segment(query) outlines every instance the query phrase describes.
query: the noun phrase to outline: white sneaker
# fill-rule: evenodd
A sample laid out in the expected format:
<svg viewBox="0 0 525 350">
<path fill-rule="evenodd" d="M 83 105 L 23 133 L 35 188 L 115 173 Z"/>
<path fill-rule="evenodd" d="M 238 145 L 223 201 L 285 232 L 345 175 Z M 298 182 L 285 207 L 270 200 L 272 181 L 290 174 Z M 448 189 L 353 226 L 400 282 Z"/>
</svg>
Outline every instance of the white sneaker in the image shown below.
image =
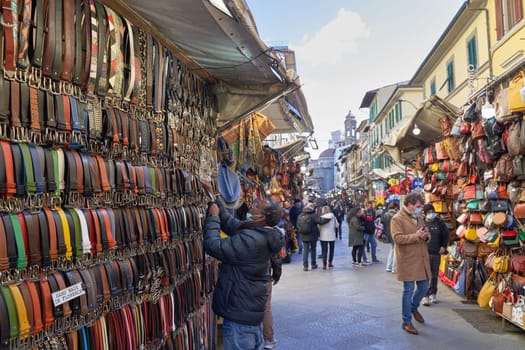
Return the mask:
<svg viewBox="0 0 525 350">
<path fill-rule="evenodd" d="M 264 348 L 265 349 L 272 349 L 277 345 L 277 341 L 274 339 L 270 341 L 265 341 Z"/>
<path fill-rule="evenodd" d="M 422 305 L 427 306 L 431 305 L 430 304 L 430 301 L 428 297 L 424 297 L 422 300 Z"/>
<path fill-rule="evenodd" d="M 434 294 L 432 295 L 430 295 L 430 302 L 435 304 L 439 303 L 436 295 Z"/>
</svg>

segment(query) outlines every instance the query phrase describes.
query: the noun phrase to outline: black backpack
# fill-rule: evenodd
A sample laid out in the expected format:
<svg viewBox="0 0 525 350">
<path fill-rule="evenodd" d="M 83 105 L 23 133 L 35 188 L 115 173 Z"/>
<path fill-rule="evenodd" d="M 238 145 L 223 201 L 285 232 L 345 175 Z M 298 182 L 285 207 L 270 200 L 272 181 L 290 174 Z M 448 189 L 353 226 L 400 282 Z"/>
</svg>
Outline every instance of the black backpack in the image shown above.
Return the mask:
<svg viewBox="0 0 525 350">
<path fill-rule="evenodd" d="M 299 233 L 304 234 L 309 234 L 311 231 L 311 227 L 312 221 L 311 214 L 307 213 L 302 213 L 298 216 L 297 223 L 297 229 Z"/>
</svg>

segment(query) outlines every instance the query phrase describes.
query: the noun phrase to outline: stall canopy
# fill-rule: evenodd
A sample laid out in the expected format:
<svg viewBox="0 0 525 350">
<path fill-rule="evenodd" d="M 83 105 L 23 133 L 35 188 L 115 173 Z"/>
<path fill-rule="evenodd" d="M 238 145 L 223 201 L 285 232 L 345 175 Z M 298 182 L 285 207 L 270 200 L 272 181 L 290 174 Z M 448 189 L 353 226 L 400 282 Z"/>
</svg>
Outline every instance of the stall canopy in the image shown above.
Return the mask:
<svg viewBox="0 0 525 350">
<path fill-rule="evenodd" d="M 213 85 L 213 90 L 217 97 L 219 117 L 219 126 L 233 119 L 239 119 L 267 107 L 265 113 L 277 127 L 276 132 L 313 132 L 313 125 L 299 85 L 288 74 L 276 51 L 266 46 L 259 36 L 252 14 L 244 0 L 225 1 L 222 11 L 208 0 L 157 0 L 153 1 L 133 0 L 104 0 L 104 2 L 142 28 L 153 33 L 195 74 Z"/>
<path fill-rule="evenodd" d="M 439 119 L 445 115 L 450 117 L 452 124 L 457 117 L 458 108 L 435 95 L 422 103 L 419 109 L 413 115 L 400 125 L 398 129 L 391 132 L 390 136 L 383 145 L 384 149 L 388 151 L 392 157 L 397 163 L 406 164 L 415 160 L 417 153 L 430 144 L 436 142 L 442 135 Z M 414 135 L 412 131 L 416 123 L 421 131 L 419 135 Z"/>
<path fill-rule="evenodd" d="M 304 149 L 306 145 L 306 140 L 304 139 L 299 139 L 284 145 L 277 147 L 273 148 L 276 150 L 281 154 L 284 159 L 291 159 L 297 156 L 304 154 Z"/>
</svg>

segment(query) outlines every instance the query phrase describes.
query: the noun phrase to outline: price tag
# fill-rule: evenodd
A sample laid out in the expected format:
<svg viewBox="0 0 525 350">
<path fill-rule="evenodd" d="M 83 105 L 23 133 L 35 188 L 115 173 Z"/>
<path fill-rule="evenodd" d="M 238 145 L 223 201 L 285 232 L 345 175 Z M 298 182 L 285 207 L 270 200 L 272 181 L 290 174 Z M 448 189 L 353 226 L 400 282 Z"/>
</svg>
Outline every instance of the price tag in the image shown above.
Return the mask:
<svg viewBox="0 0 525 350">
<path fill-rule="evenodd" d="M 82 287 L 82 283 L 80 282 L 78 283 L 73 285 L 65 289 L 60 290 L 51 294 L 52 296 L 54 306 L 56 307 L 75 298 L 85 294 L 85 292 Z"/>
</svg>

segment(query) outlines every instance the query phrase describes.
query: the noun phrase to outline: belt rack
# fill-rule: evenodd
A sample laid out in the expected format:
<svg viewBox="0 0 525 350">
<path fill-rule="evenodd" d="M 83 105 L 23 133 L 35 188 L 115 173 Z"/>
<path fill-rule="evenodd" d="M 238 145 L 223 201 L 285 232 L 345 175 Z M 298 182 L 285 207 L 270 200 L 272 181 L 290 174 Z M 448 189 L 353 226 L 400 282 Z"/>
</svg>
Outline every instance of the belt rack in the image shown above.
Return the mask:
<svg viewBox="0 0 525 350">
<path fill-rule="evenodd" d="M 216 117 L 213 111 L 213 97 L 207 85 L 190 71 L 157 39 L 97 0 L 0 0 L 0 164 L 0 229 L 0 315 L 0 350 L 22 348 L 67 349 L 213 349 L 215 325 L 209 298 L 217 277 L 217 261 L 204 259 L 202 244 L 202 225 L 207 198 L 199 177 L 215 178 L 215 149 Z M 54 304 L 52 294 L 80 284 L 82 294 L 60 304 Z"/>
</svg>

